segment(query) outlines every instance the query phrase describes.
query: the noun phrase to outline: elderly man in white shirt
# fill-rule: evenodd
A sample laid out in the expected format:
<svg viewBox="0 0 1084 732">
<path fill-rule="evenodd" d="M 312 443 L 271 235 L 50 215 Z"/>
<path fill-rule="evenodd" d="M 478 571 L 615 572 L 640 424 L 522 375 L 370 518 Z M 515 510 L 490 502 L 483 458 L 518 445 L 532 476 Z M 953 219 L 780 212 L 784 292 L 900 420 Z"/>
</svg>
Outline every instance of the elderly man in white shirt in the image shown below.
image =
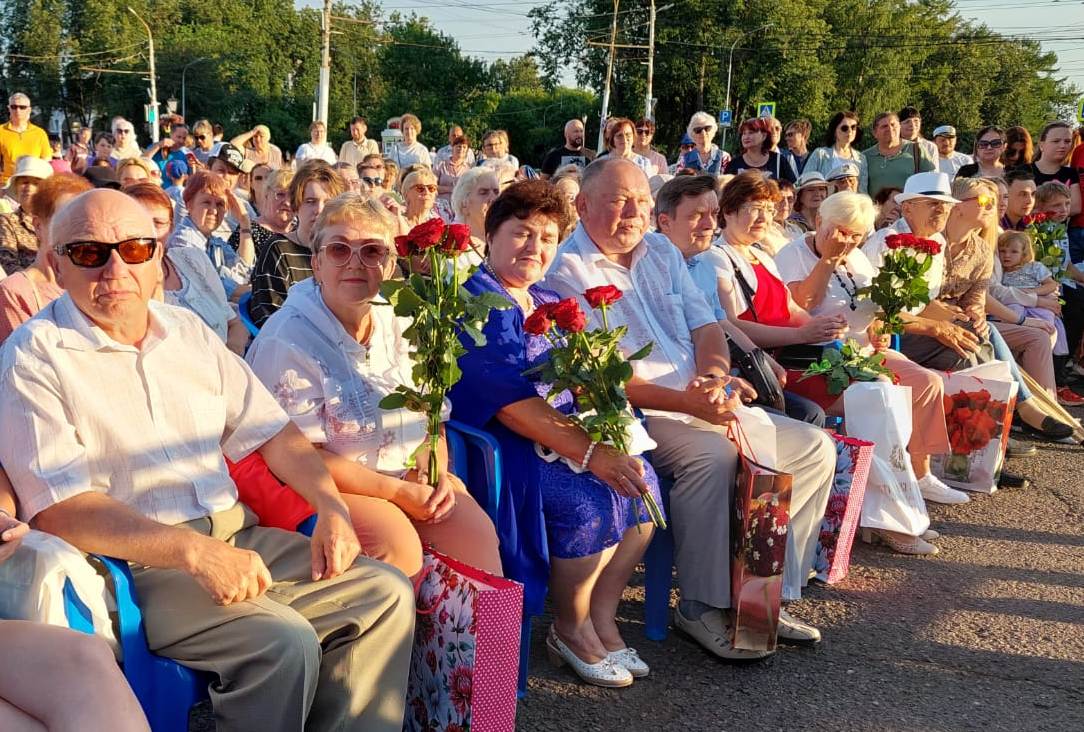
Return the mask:
<svg viewBox="0 0 1084 732">
<path fill-rule="evenodd" d="M 0 456 L 19 497 L 21 518 L 87 552 L 108 554 L 131 562 L 150 650 L 217 677 L 209 689 L 219 730 L 400 730 L 415 614 L 412 587 L 401 573 L 362 557 L 347 511 L 318 455 L 254 375 L 193 313 L 151 300 L 162 274 L 153 221 L 139 203 L 119 192 L 101 189 L 78 196 L 52 221 L 51 237 L 57 248 L 49 256 L 68 291 L 7 340 L 1 353 L 0 420 L 10 436 L 0 444 Z M 313 505 L 320 515 L 311 542 L 300 534 L 256 527 L 256 516 L 241 503 L 222 456 L 237 461 L 258 450 L 272 471 Z"/>
<path fill-rule="evenodd" d="M 544 283 L 564 296 L 579 296 L 589 287 L 614 284 L 625 296 L 607 310 L 610 325 L 629 327 L 620 347 L 628 354 L 649 342 L 655 343 L 650 356 L 634 363 L 634 376 L 626 388 L 631 402 L 648 414 L 647 429 L 658 445 L 651 458 L 658 472 L 674 481 L 670 496 L 681 597 L 674 622 L 711 652 L 728 659 L 757 659 L 770 652 L 733 649 L 729 560 L 732 496 L 737 470 L 737 451 L 724 429 L 743 398 L 754 396 L 747 383 L 731 376 L 726 340 L 714 313 L 691 278 L 680 252 L 669 243 L 645 240 L 653 205 L 647 181 L 638 167 L 625 159 L 604 159 L 587 166 L 576 205 L 581 223 L 558 252 Z M 813 562 L 816 541 L 834 473 L 835 452 L 825 432 L 784 417 L 772 417 L 777 437 L 777 469 L 795 475 L 783 594 L 785 600 L 798 599 Z M 820 640 L 820 632 L 782 612 L 778 635 L 783 642 L 814 643 Z"/>
</svg>

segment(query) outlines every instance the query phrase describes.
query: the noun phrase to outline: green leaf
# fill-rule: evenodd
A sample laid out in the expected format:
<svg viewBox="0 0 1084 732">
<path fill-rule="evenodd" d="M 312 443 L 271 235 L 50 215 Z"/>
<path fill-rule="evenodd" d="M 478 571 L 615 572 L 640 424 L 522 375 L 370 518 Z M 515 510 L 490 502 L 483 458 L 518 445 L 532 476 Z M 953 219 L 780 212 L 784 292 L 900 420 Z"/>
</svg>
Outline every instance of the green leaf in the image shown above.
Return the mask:
<svg viewBox="0 0 1084 732">
<path fill-rule="evenodd" d="M 627 356 L 627 360 L 631 361 L 643 359 L 652 352 L 654 344 L 653 342 L 649 342 L 629 356 Z"/>
<path fill-rule="evenodd" d="M 419 308 L 423 306 L 428 307 L 414 291 L 409 288 L 403 287 L 392 293 L 388 300 L 394 305 L 394 311 L 397 316 L 402 317 L 410 317 L 415 315 Z"/>
<path fill-rule="evenodd" d="M 394 392 L 387 395 L 380 400 L 379 405 L 381 409 L 389 410 L 400 409 L 406 406 L 406 395 L 399 392 Z"/>
</svg>

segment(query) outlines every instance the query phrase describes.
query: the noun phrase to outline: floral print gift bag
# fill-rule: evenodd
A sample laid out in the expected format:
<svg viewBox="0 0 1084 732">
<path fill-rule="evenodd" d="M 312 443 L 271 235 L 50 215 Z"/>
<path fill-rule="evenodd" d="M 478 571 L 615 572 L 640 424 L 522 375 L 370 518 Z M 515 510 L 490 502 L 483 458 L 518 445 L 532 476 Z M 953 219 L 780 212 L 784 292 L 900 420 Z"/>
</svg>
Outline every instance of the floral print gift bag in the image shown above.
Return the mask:
<svg viewBox="0 0 1084 732">
<path fill-rule="evenodd" d="M 832 584 L 842 581 L 848 573 L 852 544 L 860 522 L 863 500 L 874 451 L 874 443 L 832 433 L 837 455 L 834 479 L 828 503 L 819 534 L 814 567 L 819 580 Z"/>
<path fill-rule="evenodd" d="M 520 583 L 490 575 L 438 552 L 426 546 L 417 594 L 417 619 L 409 679 L 404 731 L 440 730 L 444 732 L 501 732 L 514 730 L 515 724 L 523 587 Z"/>
</svg>

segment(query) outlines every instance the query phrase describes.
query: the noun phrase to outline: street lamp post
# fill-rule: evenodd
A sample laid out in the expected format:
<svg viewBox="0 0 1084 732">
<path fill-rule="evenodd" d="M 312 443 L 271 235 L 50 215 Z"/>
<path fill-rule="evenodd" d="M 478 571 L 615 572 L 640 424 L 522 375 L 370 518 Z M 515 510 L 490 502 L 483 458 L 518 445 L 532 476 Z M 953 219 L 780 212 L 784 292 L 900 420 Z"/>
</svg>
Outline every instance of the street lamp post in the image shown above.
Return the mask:
<svg viewBox="0 0 1084 732">
<path fill-rule="evenodd" d="M 188 68 L 200 62 L 208 60 L 207 57 L 200 57 L 191 61 L 184 66 L 182 70 L 182 86 L 181 109 L 181 116 L 184 117 L 187 123 L 186 94 L 186 73 Z"/>
<path fill-rule="evenodd" d="M 155 55 L 153 35 L 150 27 L 142 17 L 132 8 L 128 5 L 127 10 L 139 20 L 146 30 L 148 36 L 149 48 L 150 104 L 153 114 L 153 120 L 151 126 L 151 133 L 152 143 L 156 143 L 160 140 L 158 113 L 158 103 L 156 85 Z"/>
<path fill-rule="evenodd" d="M 733 58 L 734 52 L 739 41 L 747 35 L 754 34 L 771 27 L 773 23 L 769 22 L 749 33 L 740 35 L 734 42 L 731 47 L 729 54 L 727 82 L 725 108 L 729 111 L 731 102 L 731 87 Z M 725 152 L 728 127 L 724 127 L 722 135 L 722 143 L 721 147 Z M 732 120 L 735 118 L 732 113 Z"/>
</svg>

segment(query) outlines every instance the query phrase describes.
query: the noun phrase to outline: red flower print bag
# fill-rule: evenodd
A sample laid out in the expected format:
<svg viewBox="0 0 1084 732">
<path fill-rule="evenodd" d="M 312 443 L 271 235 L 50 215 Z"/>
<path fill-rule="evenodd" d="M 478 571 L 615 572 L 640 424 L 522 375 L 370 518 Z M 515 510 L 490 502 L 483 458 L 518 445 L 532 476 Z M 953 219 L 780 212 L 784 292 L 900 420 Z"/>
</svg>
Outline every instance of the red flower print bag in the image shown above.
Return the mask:
<svg viewBox="0 0 1084 732">
<path fill-rule="evenodd" d="M 523 587 L 520 583 L 488 574 L 440 553 L 427 546 L 417 592 L 417 617 L 407 696 L 404 731 L 440 730 L 444 732 L 511 732 L 515 727 Z"/>
<path fill-rule="evenodd" d="M 848 573 L 851 549 L 860 521 L 864 496 L 874 450 L 874 443 L 831 433 L 837 453 L 834 479 L 819 535 L 814 565 L 818 580 L 832 584 L 842 581 Z"/>
</svg>

